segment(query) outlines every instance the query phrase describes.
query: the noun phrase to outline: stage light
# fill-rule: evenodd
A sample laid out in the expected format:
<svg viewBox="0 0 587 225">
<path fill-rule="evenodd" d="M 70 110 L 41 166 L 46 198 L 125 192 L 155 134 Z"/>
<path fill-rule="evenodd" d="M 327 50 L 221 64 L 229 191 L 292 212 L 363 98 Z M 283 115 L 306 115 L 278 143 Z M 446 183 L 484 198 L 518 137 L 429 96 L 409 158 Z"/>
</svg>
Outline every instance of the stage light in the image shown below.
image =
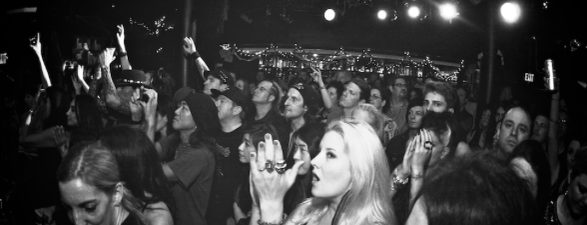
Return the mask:
<svg viewBox="0 0 587 225">
<path fill-rule="evenodd" d="M 456 6 L 452 3 L 446 3 L 444 4 L 439 6 L 440 14 L 444 19 L 451 20 L 457 17 L 459 14 L 457 11 Z"/>
<path fill-rule="evenodd" d="M 419 8 L 420 7 L 414 6 L 410 6 L 408 9 L 408 15 L 412 18 L 417 18 L 419 17 L 421 12 Z"/>
<path fill-rule="evenodd" d="M 335 19 L 336 18 L 336 14 L 335 10 L 331 9 L 327 9 L 324 13 L 324 17 L 327 21 L 331 21 Z"/>
<path fill-rule="evenodd" d="M 504 20 L 509 23 L 513 23 L 517 21 L 519 19 L 521 12 L 520 6 L 516 3 L 510 2 L 505 2 L 501 7 L 501 14 Z"/>
<path fill-rule="evenodd" d="M 388 14 L 386 10 L 379 10 L 377 14 L 377 17 L 381 20 L 385 20 L 387 18 Z"/>
</svg>

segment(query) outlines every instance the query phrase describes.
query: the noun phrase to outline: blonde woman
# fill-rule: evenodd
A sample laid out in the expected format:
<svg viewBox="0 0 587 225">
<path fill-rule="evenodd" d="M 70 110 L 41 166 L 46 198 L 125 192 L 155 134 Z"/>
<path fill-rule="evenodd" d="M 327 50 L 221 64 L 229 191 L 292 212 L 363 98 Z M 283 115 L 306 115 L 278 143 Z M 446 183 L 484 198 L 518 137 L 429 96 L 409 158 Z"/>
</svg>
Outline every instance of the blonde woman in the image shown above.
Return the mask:
<svg viewBox="0 0 587 225">
<path fill-rule="evenodd" d="M 316 157 L 311 160 L 313 177 L 311 190 L 313 197 L 300 204 L 289 216 L 283 215 L 283 197 L 292 184 L 303 161 L 296 162 L 291 169 L 285 170 L 286 167 L 279 142 L 274 140 L 267 134 L 264 142 L 259 143 L 258 153 L 251 153 L 251 180 L 254 212 L 252 222 L 262 224 L 397 224 L 393 209 L 390 203 L 389 176 L 389 170 L 382 146 L 374 130 L 367 123 L 351 120 L 344 121 L 336 121 L 330 124 L 320 144 L 320 151 Z"/>
</svg>

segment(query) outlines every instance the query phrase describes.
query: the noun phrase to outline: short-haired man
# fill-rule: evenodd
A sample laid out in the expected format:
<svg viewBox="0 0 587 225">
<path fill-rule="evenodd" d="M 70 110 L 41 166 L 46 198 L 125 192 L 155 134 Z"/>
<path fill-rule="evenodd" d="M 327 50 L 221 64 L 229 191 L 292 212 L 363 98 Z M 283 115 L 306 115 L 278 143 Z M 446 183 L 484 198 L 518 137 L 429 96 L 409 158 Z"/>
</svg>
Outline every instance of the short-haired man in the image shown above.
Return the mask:
<svg viewBox="0 0 587 225">
<path fill-rule="evenodd" d="M 443 112 L 445 111 L 454 112 L 454 108 L 456 103 L 456 97 L 455 92 L 453 88 L 449 83 L 445 82 L 430 82 L 425 85 L 424 90 L 424 112 L 432 111 L 437 112 Z"/>
<path fill-rule="evenodd" d="M 247 126 L 253 126 L 262 123 L 270 124 L 275 127 L 278 134 L 282 146 L 287 146 L 288 140 L 288 127 L 289 125 L 283 116 L 279 113 L 279 105 L 283 96 L 283 92 L 277 83 L 267 80 L 262 80 L 257 86 L 252 97 L 252 102 L 254 106 L 255 113 L 250 116 L 247 116 Z"/>
<path fill-rule="evenodd" d="M 406 119 L 407 109 L 408 103 L 407 96 L 407 92 L 408 84 L 406 79 L 398 76 L 393 76 L 390 80 L 388 88 L 391 93 L 390 99 L 386 102 L 389 104 L 389 110 L 384 113 L 396 123 L 398 128 L 397 133 L 402 133 L 408 129 L 408 126 L 405 125 Z"/>
<path fill-rule="evenodd" d="M 507 111 L 497 132 L 498 139 L 497 144 L 497 156 L 503 159 L 507 158 L 513 151 L 516 146 L 523 141 L 530 138 L 532 126 L 531 117 L 528 111 L 524 108 L 520 106 L 515 106 Z"/>
<path fill-rule="evenodd" d="M 334 120 L 345 118 L 350 118 L 352 115 L 352 113 L 359 104 L 368 102 L 370 97 L 370 87 L 365 81 L 361 79 L 356 78 L 351 80 L 345 84 L 345 88 L 343 94 L 339 100 L 339 106 L 343 109 L 340 111 L 335 111 L 331 112 L 328 116 L 328 123 Z"/>
<path fill-rule="evenodd" d="M 469 94 L 469 90 L 464 87 L 458 87 L 457 90 L 458 103 L 459 103 L 455 113 L 456 118 L 459 124 L 460 131 L 459 134 L 461 140 L 466 140 L 466 136 L 471 130 L 473 126 L 473 115 L 472 115 L 467 111 L 465 107 L 467 103 Z"/>
<path fill-rule="evenodd" d="M 216 169 L 218 173 L 213 183 L 210 199 L 210 206 L 206 217 L 209 224 L 224 224 L 228 218 L 233 214 L 232 210 L 233 196 L 239 183 L 238 178 L 242 170 L 242 164 L 239 160 L 239 152 L 238 147 L 242 141 L 244 130 L 243 122 L 247 108 L 247 100 L 243 92 L 234 86 L 222 91 L 213 88 L 211 91 L 218 109 L 218 115 L 221 128 L 221 132 L 215 137 L 220 150 L 219 154 L 217 154 L 217 164 Z"/>
</svg>

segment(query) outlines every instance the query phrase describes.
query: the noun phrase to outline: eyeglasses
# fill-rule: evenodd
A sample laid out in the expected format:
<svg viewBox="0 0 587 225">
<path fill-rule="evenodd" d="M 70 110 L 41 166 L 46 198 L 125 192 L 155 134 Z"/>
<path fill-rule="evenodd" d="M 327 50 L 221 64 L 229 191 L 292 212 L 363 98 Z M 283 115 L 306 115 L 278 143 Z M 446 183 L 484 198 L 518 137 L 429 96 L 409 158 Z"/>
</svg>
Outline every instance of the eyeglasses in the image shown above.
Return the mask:
<svg viewBox="0 0 587 225">
<path fill-rule="evenodd" d="M 396 87 L 401 88 L 406 87 L 406 84 L 402 83 L 397 83 L 393 85 Z"/>
</svg>

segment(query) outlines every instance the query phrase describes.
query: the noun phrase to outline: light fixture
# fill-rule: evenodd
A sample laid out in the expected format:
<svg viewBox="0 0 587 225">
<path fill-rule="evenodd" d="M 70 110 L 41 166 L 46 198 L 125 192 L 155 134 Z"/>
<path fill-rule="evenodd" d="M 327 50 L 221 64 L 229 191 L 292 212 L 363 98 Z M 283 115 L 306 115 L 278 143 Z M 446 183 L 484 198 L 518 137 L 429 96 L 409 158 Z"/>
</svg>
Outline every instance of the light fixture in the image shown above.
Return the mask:
<svg viewBox="0 0 587 225">
<path fill-rule="evenodd" d="M 385 20 L 388 16 L 388 14 L 386 10 L 380 9 L 382 10 L 378 10 L 377 15 L 378 19 L 383 20 Z"/>
<path fill-rule="evenodd" d="M 328 21 L 331 21 L 335 19 L 336 17 L 336 11 L 334 9 L 330 8 L 326 10 L 325 10 L 324 14 L 324 18 Z"/>
<path fill-rule="evenodd" d="M 506 22 L 508 23 L 512 23 L 516 22 L 519 18 L 521 13 L 520 5 L 514 2 L 505 2 L 501 7 L 500 12 L 501 10 L 501 15 Z"/>
<path fill-rule="evenodd" d="M 444 19 L 451 20 L 457 17 L 459 14 L 457 11 L 456 5 L 452 3 L 445 3 L 439 6 L 439 8 L 440 14 Z"/>
<path fill-rule="evenodd" d="M 408 15 L 412 18 L 418 18 L 420 16 L 421 12 L 420 8 L 418 6 L 414 5 L 410 6 L 409 5 L 408 11 Z"/>
</svg>

